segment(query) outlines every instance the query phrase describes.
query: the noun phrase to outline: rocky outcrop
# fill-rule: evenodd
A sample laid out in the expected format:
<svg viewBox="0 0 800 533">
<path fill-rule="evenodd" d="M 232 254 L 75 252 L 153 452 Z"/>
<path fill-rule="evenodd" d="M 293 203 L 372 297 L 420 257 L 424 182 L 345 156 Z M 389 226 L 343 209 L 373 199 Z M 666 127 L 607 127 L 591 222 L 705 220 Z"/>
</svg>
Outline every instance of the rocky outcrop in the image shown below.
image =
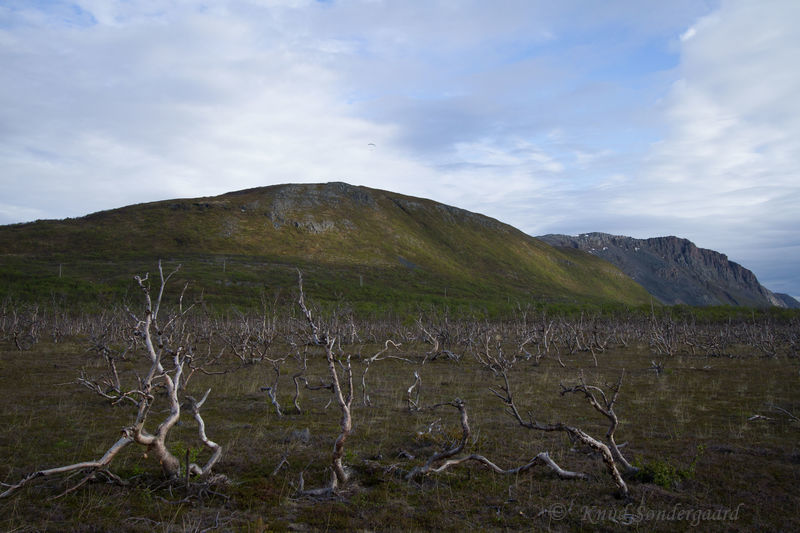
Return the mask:
<svg viewBox="0 0 800 533">
<path fill-rule="evenodd" d="M 699 248 L 691 241 L 673 236 L 642 239 L 599 233 L 588 233 L 576 236 L 560 235 L 545 235 L 538 238 L 554 246 L 580 249 L 607 260 L 619 268 L 666 305 L 683 304 L 698 306 L 721 305 L 754 306 L 761 307 L 774 306 L 787 307 L 787 302 L 762 286 L 751 271 L 728 259 L 726 255 L 711 250 Z"/>
</svg>

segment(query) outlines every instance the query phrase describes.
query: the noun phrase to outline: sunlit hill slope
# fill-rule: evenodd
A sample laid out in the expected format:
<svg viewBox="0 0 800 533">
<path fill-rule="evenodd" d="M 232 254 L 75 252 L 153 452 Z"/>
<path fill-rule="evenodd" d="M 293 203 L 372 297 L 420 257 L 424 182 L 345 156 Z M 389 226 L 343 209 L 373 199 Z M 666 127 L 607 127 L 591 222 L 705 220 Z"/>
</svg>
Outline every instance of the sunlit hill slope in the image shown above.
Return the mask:
<svg viewBox="0 0 800 533">
<path fill-rule="evenodd" d="M 303 269 L 310 293 L 323 301 L 342 301 L 362 309 L 404 308 L 433 303 L 489 309 L 533 302 L 644 304 L 650 300 L 646 291 L 610 263 L 578 250 L 557 249 L 495 219 L 429 200 L 340 183 L 283 185 L 244 190 L 215 197 L 170 200 L 129 206 L 74 219 L 41 221 L 0 227 L 0 295 L 26 299 L 65 296 L 93 302 L 124 296 L 133 274 L 154 269 L 156 259 L 183 264 L 181 274 L 208 302 L 244 304 L 258 302 L 262 295 L 294 290 L 297 268 Z"/>
</svg>

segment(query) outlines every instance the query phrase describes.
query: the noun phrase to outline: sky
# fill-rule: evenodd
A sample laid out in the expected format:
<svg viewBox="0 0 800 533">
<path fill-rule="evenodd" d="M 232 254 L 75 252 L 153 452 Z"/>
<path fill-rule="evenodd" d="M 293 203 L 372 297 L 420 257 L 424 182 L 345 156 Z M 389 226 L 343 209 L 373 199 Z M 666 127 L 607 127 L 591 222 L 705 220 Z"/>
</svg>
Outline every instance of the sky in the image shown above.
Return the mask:
<svg viewBox="0 0 800 533">
<path fill-rule="evenodd" d="M 203 196 L 280 183 L 343 181 L 431 199 L 494 217 L 533 235 L 598 231 L 643 238 L 674 234 L 721 253 L 752 270 L 770 290 L 800 297 L 800 4 L 797 0 L 722 1 L 714 0 L 558 0 L 213 0 L 0 0 L 0 224 L 77 216 L 141 202 Z"/>
</svg>

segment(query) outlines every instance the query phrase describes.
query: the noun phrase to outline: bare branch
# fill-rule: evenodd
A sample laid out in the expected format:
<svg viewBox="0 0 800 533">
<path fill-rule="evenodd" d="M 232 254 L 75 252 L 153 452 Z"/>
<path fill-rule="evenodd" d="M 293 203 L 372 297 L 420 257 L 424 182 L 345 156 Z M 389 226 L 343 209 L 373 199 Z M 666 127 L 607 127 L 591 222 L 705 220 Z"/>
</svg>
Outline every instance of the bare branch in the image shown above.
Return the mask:
<svg viewBox="0 0 800 533">
<path fill-rule="evenodd" d="M 19 489 L 36 479 L 71 472 L 83 470 L 89 470 L 93 472 L 106 467 L 122 449 L 134 440 L 125 434 L 111 446 L 99 460 L 84 462 L 34 472 L 24 477 L 21 481 L 16 484 L 12 485 L 2 493 L 0 493 L 0 499 L 4 498 L 9 496 Z"/>
<path fill-rule="evenodd" d="M 208 389 L 201 400 L 197 401 L 191 396 L 186 397 L 189 408 L 198 424 L 198 432 L 200 440 L 204 445 L 212 450 L 212 456 L 202 468 L 198 465 L 193 463 L 189 464 L 187 468 L 188 473 L 194 474 L 203 477 L 208 476 L 214 466 L 219 460 L 222 454 L 222 447 L 218 444 L 208 438 L 206 434 L 204 421 L 200 413 L 200 409 L 210 394 L 211 389 Z"/>
<path fill-rule="evenodd" d="M 419 410 L 419 399 L 421 383 L 421 379 L 418 372 L 415 369 L 414 374 L 415 380 L 409 388 L 407 389 L 406 398 L 409 411 L 415 411 Z M 412 398 L 412 393 L 416 390 L 415 398 Z"/>
<path fill-rule="evenodd" d="M 362 376 L 361 382 L 362 386 L 362 401 L 365 406 L 372 406 L 367 389 L 366 380 L 366 376 L 371 364 L 376 361 L 390 358 L 399 360 L 410 363 L 414 363 L 410 360 L 402 357 L 387 355 L 389 356 L 379 357 L 387 351 L 388 351 L 390 343 L 394 348 L 398 348 L 402 345 L 391 340 L 386 340 L 385 343 L 384 348 L 371 357 L 364 360 L 365 366 Z"/>
<path fill-rule="evenodd" d="M 406 480 L 410 480 L 419 475 L 423 475 L 432 471 L 435 463 L 445 460 L 461 452 L 464 448 L 471 434 L 471 432 L 468 421 L 468 417 L 464 401 L 457 397 L 453 402 L 434 405 L 429 409 L 435 409 L 441 406 L 449 405 L 459 410 L 462 429 L 462 437 L 456 445 L 449 449 L 442 452 L 438 452 L 429 458 L 425 465 L 416 467 L 409 472 L 406 476 Z"/>
<path fill-rule="evenodd" d="M 515 468 L 507 469 L 503 469 L 482 455 L 474 454 L 458 459 L 449 459 L 439 466 L 430 470 L 431 473 L 439 473 L 451 467 L 470 461 L 474 461 L 484 465 L 497 474 L 508 475 L 514 475 L 523 473 L 538 465 L 543 465 L 549 467 L 560 479 L 588 479 L 587 475 L 583 473 L 569 471 L 562 468 L 556 463 L 552 459 L 547 452 L 543 451 L 534 457 L 530 462 Z"/>
</svg>

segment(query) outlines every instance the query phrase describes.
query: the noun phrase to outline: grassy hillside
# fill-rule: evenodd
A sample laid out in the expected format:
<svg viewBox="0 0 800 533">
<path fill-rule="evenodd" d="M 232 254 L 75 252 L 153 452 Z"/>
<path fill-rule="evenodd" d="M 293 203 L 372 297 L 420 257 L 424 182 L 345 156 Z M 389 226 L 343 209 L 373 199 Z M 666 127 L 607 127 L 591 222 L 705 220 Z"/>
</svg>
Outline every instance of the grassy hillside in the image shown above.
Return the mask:
<svg viewBox="0 0 800 533">
<path fill-rule="evenodd" d="M 295 284 L 295 266 L 305 270 L 310 293 L 320 301 L 345 300 L 360 309 L 411 308 L 422 303 L 445 303 L 451 306 L 496 309 L 521 302 L 540 301 L 582 304 L 640 304 L 650 301 L 647 292 L 610 264 L 583 252 L 556 249 L 494 219 L 427 200 L 341 183 L 306 185 L 282 185 L 235 192 L 211 198 L 169 200 L 104 211 L 76 219 L 48 220 L 0 227 L 0 295 L 29 299 L 63 295 L 94 301 L 119 298 L 127 289 L 131 274 L 153 269 L 157 259 L 183 264 L 182 277 L 192 280 L 197 291 L 202 290 L 207 300 L 247 304 Z"/>
</svg>

